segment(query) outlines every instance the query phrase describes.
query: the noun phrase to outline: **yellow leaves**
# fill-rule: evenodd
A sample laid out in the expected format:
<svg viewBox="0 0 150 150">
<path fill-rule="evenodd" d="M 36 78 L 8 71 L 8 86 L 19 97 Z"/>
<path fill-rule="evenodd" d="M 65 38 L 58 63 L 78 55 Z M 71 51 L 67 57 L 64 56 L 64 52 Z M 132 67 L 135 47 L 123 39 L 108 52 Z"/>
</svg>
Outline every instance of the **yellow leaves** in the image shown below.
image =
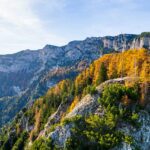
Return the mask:
<svg viewBox="0 0 150 150">
<path fill-rule="evenodd" d="M 69 112 L 71 112 L 79 101 L 79 98 L 76 96 L 73 101 L 69 109 Z"/>
<path fill-rule="evenodd" d="M 40 127 L 41 117 L 42 110 L 41 109 L 38 111 L 36 111 L 35 118 L 35 125 L 34 129 L 37 133 Z"/>
<path fill-rule="evenodd" d="M 90 77 L 93 77 L 94 71 L 95 68 L 93 63 L 92 63 L 89 68 L 89 73 Z"/>
<path fill-rule="evenodd" d="M 21 132 L 21 128 L 20 124 L 17 123 L 16 126 L 16 132 L 18 136 Z"/>
<path fill-rule="evenodd" d="M 34 128 L 30 133 L 29 139 L 32 141 L 35 140 L 36 136 L 37 136 L 39 131 L 40 131 L 41 119 L 42 110 L 37 107 L 36 106 L 35 113 L 35 117 L 34 115 L 35 119 Z"/>
<path fill-rule="evenodd" d="M 92 63 L 89 68 L 84 71 L 76 78 L 75 83 L 76 87 L 80 85 L 86 84 L 85 83 L 86 81 L 89 76 L 92 80 L 92 82 L 95 86 L 96 84 L 96 82 L 99 77 L 100 67 L 102 63 L 104 63 L 107 70 L 108 78 L 110 79 L 114 78 L 125 77 L 127 76 L 135 78 L 136 77 L 140 77 L 144 79 L 145 81 L 148 80 L 149 82 L 150 78 L 150 55 L 146 49 L 136 49 L 132 50 L 125 51 L 122 53 L 117 53 L 109 54 L 105 55 Z"/>
<path fill-rule="evenodd" d="M 122 100 L 121 100 L 124 105 L 127 106 L 131 103 L 131 101 L 128 97 L 127 95 L 126 95 L 122 97 Z"/>
<path fill-rule="evenodd" d="M 109 62 L 108 71 L 108 76 L 109 80 L 111 78 L 116 78 L 117 76 L 117 70 L 116 65 L 117 67 L 117 62 L 114 56 L 115 55 L 113 55 L 110 61 L 112 62 L 110 64 Z"/>
<path fill-rule="evenodd" d="M 150 74 L 150 55 L 147 50 L 143 49 L 137 49 L 139 50 L 134 49 L 136 50 L 129 50 L 122 53 L 106 55 L 106 56 L 105 55 L 106 67 L 108 63 L 108 77 L 110 78 L 123 77 L 127 76 L 134 77 L 141 77 L 149 80 Z M 97 63 L 97 62 L 100 63 L 95 65 L 97 66 L 104 60 L 100 58 L 99 61 L 94 62 Z M 96 70 L 94 76 L 96 77 L 97 75 Z M 106 59 L 106 57 L 107 55 L 108 59 Z"/>
<path fill-rule="evenodd" d="M 99 71 L 95 72 L 95 73 L 93 81 L 93 84 L 96 84 L 97 80 L 98 82 L 99 76 Z"/>
<path fill-rule="evenodd" d="M 142 66 L 141 76 L 141 80 L 146 82 L 150 82 L 150 62 L 148 63 L 149 62 L 144 62 Z"/>
<path fill-rule="evenodd" d="M 99 61 L 95 61 L 94 65 L 95 64 L 94 76 L 93 78 L 93 82 L 95 85 L 97 80 L 98 80 L 100 68 L 101 62 Z"/>
</svg>

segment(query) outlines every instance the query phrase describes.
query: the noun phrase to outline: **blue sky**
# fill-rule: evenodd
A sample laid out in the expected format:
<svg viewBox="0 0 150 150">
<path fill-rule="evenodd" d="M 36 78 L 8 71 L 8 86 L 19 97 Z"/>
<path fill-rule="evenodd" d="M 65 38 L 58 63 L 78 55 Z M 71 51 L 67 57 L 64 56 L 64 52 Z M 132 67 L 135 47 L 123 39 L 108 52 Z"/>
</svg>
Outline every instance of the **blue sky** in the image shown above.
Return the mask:
<svg viewBox="0 0 150 150">
<path fill-rule="evenodd" d="M 58 45 L 58 46 L 67 44 L 69 41 L 76 40 L 81 40 L 87 37 L 95 36 L 116 35 L 123 33 L 133 33 L 138 34 L 144 31 L 150 31 L 150 1 L 148 0 L 0 0 L 0 54 L 14 53 L 15 52 L 26 49 L 36 49 L 44 47 L 47 44 Z"/>
</svg>

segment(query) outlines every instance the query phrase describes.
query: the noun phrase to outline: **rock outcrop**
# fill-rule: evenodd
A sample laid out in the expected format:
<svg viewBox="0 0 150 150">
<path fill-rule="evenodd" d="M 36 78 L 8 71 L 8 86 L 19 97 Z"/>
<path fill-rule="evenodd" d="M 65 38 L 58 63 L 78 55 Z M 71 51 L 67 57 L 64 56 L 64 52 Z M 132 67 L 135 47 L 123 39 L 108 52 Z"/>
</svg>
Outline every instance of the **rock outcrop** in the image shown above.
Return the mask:
<svg viewBox="0 0 150 150">
<path fill-rule="evenodd" d="M 71 112 L 67 114 L 65 118 L 69 118 L 73 117 L 77 115 L 83 115 L 87 116 L 87 115 L 95 113 L 95 111 L 98 107 L 99 105 L 97 100 L 99 96 L 98 95 L 92 96 L 89 94 L 85 96 L 75 107 Z"/>
<path fill-rule="evenodd" d="M 140 125 L 138 128 L 131 126 L 128 124 L 129 123 L 121 125 L 121 127 L 118 126 L 117 128 L 125 133 L 125 135 L 127 135 L 132 136 L 134 140 L 134 144 L 137 144 L 135 145 L 130 145 L 126 143 L 122 143 L 118 146 L 112 149 L 113 150 L 132 150 L 136 147 L 141 149 L 144 150 L 149 150 L 150 148 L 150 114 L 149 112 L 145 110 L 145 111 L 142 110 L 138 112 L 139 116 L 138 122 Z M 91 95 L 89 94 L 87 95 L 78 102 L 72 111 L 67 114 L 66 115 L 64 119 L 75 117 L 76 115 L 87 116 L 91 114 L 95 114 L 100 116 L 103 117 L 103 116 L 105 113 L 105 112 L 98 102 L 98 97 L 100 97 L 103 90 L 106 85 L 114 83 L 125 84 L 126 81 L 130 81 L 134 79 L 133 78 L 127 77 L 124 78 L 112 79 L 105 82 L 100 85 L 96 88 L 97 90 L 97 94 Z M 65 143 L 67 140 L 71 135 L 71 128 L 75 125 L 71 123 L 67 123 L 69 124 L 61 125 L 57 126 L 55 130 L 52 132 L 48 133 L 47 139 L 48 137 L 52 138 L 55 144 L 61 148 L 63 148 L 65 147 Z M 46 130 L 48 130 L 48 125 L 47 128 Z"/>
<path fill-rule="evenodd" d="M 150 114 L 146 111 L 143 111 L 139 112 L 139 118 L 138 123 L 139 121 L 140 126 L 139 128 L 135 128 L 131 127 L 128 125 L 127 125 L 119 130 L 123 131 L 126 135 L 129 135 L 133 137 L 134 139 L 134 143 L 135 143 L 134 145 L 130 145 L 126 143 L 122 143 L 122 144 L 114 148 L 113 150 L 131 150 L 135 149 L 135 147 L 141 150 L 149 150 L 150 148 Z"/>
</svg>

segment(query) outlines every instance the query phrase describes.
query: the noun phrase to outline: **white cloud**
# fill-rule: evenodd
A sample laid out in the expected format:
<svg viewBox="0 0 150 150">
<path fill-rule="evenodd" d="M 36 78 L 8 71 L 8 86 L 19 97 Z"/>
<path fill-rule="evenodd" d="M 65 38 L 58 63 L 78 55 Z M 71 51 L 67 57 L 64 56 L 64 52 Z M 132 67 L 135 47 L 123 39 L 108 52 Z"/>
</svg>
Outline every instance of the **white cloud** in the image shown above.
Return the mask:
<svg viewBox="0 0 150 150">
<path fill-rule="evenodd" d="M 31 4 L 29 0 L 0 0 L 0 19 L 4 22 L 8 23 L 12 25 L 16 25 L 18 27 L 26 26 L 27 27 L 33 27 L 31 26 L 35 25 L 37 26 L 39 22 L 38 18 L 33 14 L 31 9 L 30 8 L 30 4 Z"/>
<path fill-rule="evenodd" d="M 0 0 L 0 54 L 5 53 L 10 53 L 24 49 L 37 49 L 42 47 L 46 44 L 50 44 L 59 45 L 63 44 L 71 40 L 78 39 L 82 39 L 87 37 L 85 36 L 96 36 L 116 34 L 123 32 L 134 33 L 138 33 L 143 30 L 148 30 L 149 24 L 150 24 L 148 19 L 149 13 L 148 5 L 141 0 L 79 0 L 75 1 L 67 0 Z M 139 20 L 136 18 L 140 18 L 142 24 L 139 25 Z M 146 4 L 146 10 L 144 9 Z"/>
<path fill-rule="evenodd" d="M 46 3 L 47 0 L 44 1 L 40 0 L 0 0 L 0 49 L 0 53 L 11 53 L 17 50 L 19 50 L 29 48 L 34 49 L 39 48 L 45 44 L 47 44 L 50 42 L 54 43 L 52 44 L 64 43 L 64 39 L 60 37 L 57 37 L 51 30 L 47 31 L 42 20 L 35 14 L 32 6 L 36 3 Z M 61 9 L 61 5 L 56 5 L 56 1 L 52 0 L 51 1 L 51 9 Z"/>
</svg>

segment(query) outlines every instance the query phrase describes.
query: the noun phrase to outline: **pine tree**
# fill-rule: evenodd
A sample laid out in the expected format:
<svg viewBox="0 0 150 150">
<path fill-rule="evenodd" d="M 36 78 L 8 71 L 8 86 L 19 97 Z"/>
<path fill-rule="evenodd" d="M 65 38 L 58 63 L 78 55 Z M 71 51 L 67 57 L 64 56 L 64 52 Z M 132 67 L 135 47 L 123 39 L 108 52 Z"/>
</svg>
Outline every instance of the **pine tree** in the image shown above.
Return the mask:
<svg viewBox="0 0 150 150">
<path fill-rule="evenodd" d="M 100 67 L 100 69 L 97 81 L 96 82 L 97 85 L 107 80 L 108 79 L 107 74 L 107 70 L 103 62 Z"/>
</svg>

